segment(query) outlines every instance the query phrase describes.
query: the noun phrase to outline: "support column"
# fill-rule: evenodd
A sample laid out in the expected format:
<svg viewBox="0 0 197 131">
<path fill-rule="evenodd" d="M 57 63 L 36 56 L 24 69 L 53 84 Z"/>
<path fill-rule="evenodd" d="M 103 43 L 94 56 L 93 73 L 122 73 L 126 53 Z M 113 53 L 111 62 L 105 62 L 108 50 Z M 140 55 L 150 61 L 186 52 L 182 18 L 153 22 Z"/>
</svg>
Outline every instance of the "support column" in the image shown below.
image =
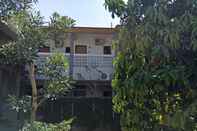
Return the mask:
<svg viewBox="0 0 197 131">
<path fill-rule="evenodd" d="M 69 66 L 69 74 L 71 77 L 72 79 L 73 77 L 73 73 L 74 67 L 73 69 L 74 63 L 74 34 L 73 33 L 69 33 L 69 37 L 70 49 L 70 53 Z"/>
<path fill-rule="evenodd" d="M 71 110 L 72 110 L 71 115 L 74 116 L 74 103 L 72 101 Z"/>
<path fill-rule="evenodd" d="M 3 84 L 3 78 L 2 74 L 3 76 L 3 72 L 0 68 L 0 98 L 2 98 L 2 94 Z"/>
</svg>

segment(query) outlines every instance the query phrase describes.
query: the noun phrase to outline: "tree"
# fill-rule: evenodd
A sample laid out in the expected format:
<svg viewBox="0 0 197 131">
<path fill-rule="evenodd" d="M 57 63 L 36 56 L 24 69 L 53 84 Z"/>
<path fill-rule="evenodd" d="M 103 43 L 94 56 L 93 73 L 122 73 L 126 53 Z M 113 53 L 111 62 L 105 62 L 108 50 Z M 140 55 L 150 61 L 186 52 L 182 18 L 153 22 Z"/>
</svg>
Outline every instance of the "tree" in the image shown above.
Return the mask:
<svg viewBox="0 0 197 131">
<path fill-rule="evenodd" d="M 106 8 L 114 15 L 116 15 L 121 18 L 121 23 L 119 37 L 117 41 L 117 45 L 119 52 L 114 63 L 115 67 L 115 72 L 112 84 L 115 95 L 113 98 L 114 110 L 121 114 L 121 126 L 124 131 L 135 131 L 170 130 L 181 130 L 185 131 L 189 130 L 194 131 L 196 130 L 197 120 L 196 115 L 197 105 L 196 101 L 197 95 L 196 85 L 197 73 L 195 68 L 197 63 L 195 61 L 197 52 L 196 50 L 197 18 L 196 13 L 197 4 L 195 0 L 181 0 L 177 1 L 167 0 L 128 0 L 127 5 L 121 0 L 106 0 Z"/>
<path fill-rule="evenodd" d="M 17 52 L 15 58 L 17 58 L 17 60 L 15 61 L 17 64 L 21 64 L 26 65 L 28 70 L 30 82 L 31 82 L 32 90 L 32 104 L 31 119 L 34 120 L 35 120 L 36 116 L 37 106 L 37 90 L 35 76 L 35 68 L 34 61 L 36 60 L 37 56 L 38 49 L 43 46 L 45 42 L 47 37 L 43 31 L 39 29 L 42 25 L 43 24 L 42 19 L 42 18 L 39 13 L 40 12 L 32 13 L 34 12 L 29 13 L 26 11 L 22 11 L 22 12 L 15 14 L 13 18 L 12 17 L 13 21 L 17 26 L 18 32 L 19 35 L 18 40 L 15 45 L 16 45 L 15 52 Z M 15 56 L 12 56 L 10 60 L 11 63 L 13 63 L 13 59 L 11 59 Z M 6 56 L 8 56 L 7 53 Z"/>
<path fill-rule="evenodd" d="M 40 98 L 37 87 L 35 77 L 35 60 L 39 57 L 37 56 L 38 50 L 39 48 L 45 46 L 46 42 L 47 39 L 49 34 L 51 35 L 50 29 L 46 30 L 42 28 L 43 25 L 42 18 L 39 13 L 39 12 L 28 11 L 24 10 L 13 15 L 10 20 L 11 21 L 17 26 L 18 34 L 19 35 L 18 40 L 14 43 L 7 44 L 2 46 L 0 54 L 1 58 L 2 64 L 26 66 L 28 70 L 29 78 L 31 83 L 32 91 L 32 102 L 31 119 L 32 121 L 36 120 L 36 113 L 38 108 L 41 104 L 46 95 L 44 93 L 42 101 Z M 50 91 L 47 89 L 53 90 L 53 92 L 46 92 L 56 94 L 63 91 L 61 88 L 68 89 L 69 82 L 68 77 L 65 77 L 65 74 L 60 74 L 64 71 L 61 70 L 67 70 L 65 66 L 61 64 L 65 64 L 65 60 L 63 56 L 59 54 L 56 56 L 51 58 L 56 62 L 52 69 L 57 69 L 57 71 L 62 71 L 58 75 L 55 71 L 52 73 L 56 73 L 56 75 L 52 78 L 49 75 L 50 81 L 46 83 L 48 84 L 45 86 L 47 87 L 45 91 Z M 66 30 L 66 24 L 68 24 L 67 28 L 68 27 L 69 27 L 70 22 L 65 24 L 62 22 L 66 22 L 66 19 L 57 19 L 58 30 L 62 31 Z M 49 67 L 52 67 L 51 63 L 49 62 L 46 68 L 49 72 L 50 71 Z M 57 63 L 62 61 L 64 63 Z M 50 94 L 46 96 L 51 96 L 51 94 Z M 55 75 L 55 74 L 50 74 L 51 75 Z M 45 73 L 47 73 L 46 70 Z"/>
<path fill-rule="evenodd" d="M 25 10 L 32 7 L 33 4 L 37 2 L 37 0 L 1 0 L 0 3 L 0 15 L 1 19 L 5 19 L 14 13 L 22 10 Z"/>
<path fill-rule="evenodd" d="M 71 88 L 72 90 L 72 82 L 67 72 L 69 66 L 68 61 L 64 54 L 62 53 L 56 53 L 46 58 L 46 63 L 42 63 L 43 65 L 39 67 L 38 67 L 37 71 L 38 69 L 39 74 L 45 76 L 46 80 L 45 81 L 44 87 L 41 92 L 39 96 L 38 94 L 39 99 L 41 96 L 41 98 L 38 103 L 38 106 L 41 106 L 42 103 L 46 101 L 44 100 L 51 99 L 58 99 L 56 98 L 66 94 Z"/>
<path fill-rule="evenodd" d="M 38 1 L 36 0 L 6 0 L 2 2 L 0 0 L 0 14 L 1 20 L 5 20 L 11 23 L 16 27 L 18 35 L 17 41 L 6 44 L 4 43 L 0 48 L 0 64 L 8 67 L 12 66 L 17 70 L 26 67 L 28 70 L 29 78 L 31 83 L 32 91 L 32 97 L 24 96 L 10 96 L 10 101 L 13 108 L 17 111 L 23 110 L 25 113 L 30 107 L 31 119 L 31 125 L 33 126 L 38 124 L 40 130 L 40 126 L 43 126 L 47 124 L 43 124 L 34 122 L 36 119 L 36 114 L 37 110 L 42 104 L 47 99 L 55 98 L 60 95 L 65 93 L 71 88 L 70 84 L 71 82 L 67 74 L 63 73 L 67 70 L 68 64 L 67 60 L 63 54 L 56 54 L 48 58 L 46 63 L 45 63 L 47 67 L 41 69 L 43 74 L 48 78 L 48 82 L 46 80 L 44 89 L 40 92 L 37 88 L 35 77 L 35 62 L 38 57 L 37 55 L 39 48 L 45 46 L 47 38 L 51 38 L 48 35 L 53 33 L 51 29 L 57 32 L 61 30 L 63 34 L 67 27 L 73 26 L 75 21 L 70 18 L 59 16 L 59 15 L 55 18 L 59 18 L 52 22 L 57 25 L 58 28 L 52 28 L 47 30 L 43 29 L 43 20 L 39 12 L 33 10 L 32 5 Z M 72 119 L 68 121 L 64 121 L 61 123 L 56 125 L 52 124 L 47 125 L 49 129 L 54 130 L 59 129 L 68 130 Z M 19 77 L 21 70 L 18 71 Z"/>
<path fill-rule="evenodd" d="M 59 16 L 61 15 L 56 12 L 54 12 L 50 18 L 49 27 L 50 28 L 49 31 L 49 39 L 53 40 L 55 45 L 58 49 L 59 46 L 60 48 L 64 45 L 61 44 L 65 43 L 63 41 L 65 38 L 65 29 L 66 29 L 70 28 L 74 26 L 76 21 L 73 19 L 67 16 Z"/>
<path fill-rule="evenodd" d="M 19 98 L 15 96 L 10 95 L 9 98 L 10 106 L 11 104 L 12 108 L 18 112 L 21 111 L 26 113 L 30 112 L 31 116 L 31 121 L 35 121 L 36 119 L 36 115 L 37 110 L 47 99 L 55 100 L 59 97 L 63 96 L 64 95 L 72 88 L 71 83 L 72 85 L 72 82 L 66 72 L 68 68 L 68 63 L 67 59 L 64 55 L 63 53 L 56 53 L 46 58 L 46 61 L 39 66 L 37 68 L 33 75 L 36 73 L 37 74 L 42 75 L 46 78 L 44 86 L 41 90 L 38 90 L 36 85 L 36 88 L 36 96 L 22 96 Z M 36 109 L 34 113 L 33 110 L 33 105 L 31 104 L 36 104 Z M 31 99 L 33 98 L 34 97 L 36 103 L 33 103 Z M 35 116 L 33 116 L 31 115 L 35 115 Z"/>
<path fill-rule="evenodd" d="M 25 66 L 28 68 L 30 81 L 31 81 L 32 89 L 32 95 L 33 93 L 32 100 L 32 112 L 36 111 L 37 107 L 35 100 L 37 95 L 35 94 L 37 93 L 36 84 L 34 73 L 34 61 L 36 61 L 38 48 L 43 46 L 46 39 L 46 33 L 39 29 L 42 24 L 43 24 L 42 19 L 42 18 L 39 13 L 40 12 L 35 12 L 35 13 L 24 10 L 14 14 L 9 20 L 15 25 L 16 25 L 18 33 L 18 37 L 17 41 L 9 44 L 3 45 L 1 48 L 1 64 L 14 66 L 20 68 Z M 35 115 L 33 112 L 32 114 L 32 118 L 34 121 L 35 117 Z"/>
<path fill-rule="evenodd" d="M 0 0 L 0 21 L 5 24 L 9 26 L 9 29 L 14 32 L 16 31 L 14 27 L 8 22 L 11 16 L 18 12 L 26 10 L 30 10 L 32 9 L 32 5 L 38 1 L 34 0 Z M 7 76 L 7 74 L 3 74 L 6 75 L 3 77 L 9 77 L 9 73 L 13 72 L 13 77 L 16 77 L 16 82 L 15 80 L 16 88 L 16 94 L 20 95 L 19 94 L 19 89 L 18 91 L 20 84 L 20 76 L 21 66 L 15 63 L 15 64 L 7 66 L 3 65 L 6 63 L 6 64 L 10 63 L 5 59 L 4 55 L 6 54 L 6 51 L 10 51 L 7 58 L 14 54 L 16 52 L 11 52 L 12 49 L 14 49 L 14 45 L 15 44 L 11 43 L 8 44 L 7 41 L 1 41 L 1 43 L 0 44 L 3 45 L 0 50 L 1 52 L 1 63 L 5 63 L 3 64 L 1 64 L 2 69 L 7 71 L 8 72 L 9 72 Z M 2 86 L 7 86 L 10 84 L 7 84 L 8 82 L 4 82 L 7 83 L 4 85 Z M 12 47 L 10 50 L 9 48 L 12 46 Z M 16 60 L 15 57 L 14 59 Z M 6 43 L 7 45 L 5 45 Z M 15 38 L 15 35 L 14 36 Z"/>
</svg>

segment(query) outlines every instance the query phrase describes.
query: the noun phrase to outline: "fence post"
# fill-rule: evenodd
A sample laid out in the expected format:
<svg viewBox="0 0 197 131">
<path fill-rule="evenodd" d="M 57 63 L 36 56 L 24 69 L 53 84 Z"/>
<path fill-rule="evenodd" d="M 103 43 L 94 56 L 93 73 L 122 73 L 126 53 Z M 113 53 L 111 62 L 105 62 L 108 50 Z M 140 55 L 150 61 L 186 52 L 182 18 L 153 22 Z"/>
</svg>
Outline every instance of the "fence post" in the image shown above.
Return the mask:
<svg viewBox="0 0 197 131">
<path fill-rule="evenodd" d="M 72 116 L 74 116 L 74 103 L 72 101 Z"/>
</svg>

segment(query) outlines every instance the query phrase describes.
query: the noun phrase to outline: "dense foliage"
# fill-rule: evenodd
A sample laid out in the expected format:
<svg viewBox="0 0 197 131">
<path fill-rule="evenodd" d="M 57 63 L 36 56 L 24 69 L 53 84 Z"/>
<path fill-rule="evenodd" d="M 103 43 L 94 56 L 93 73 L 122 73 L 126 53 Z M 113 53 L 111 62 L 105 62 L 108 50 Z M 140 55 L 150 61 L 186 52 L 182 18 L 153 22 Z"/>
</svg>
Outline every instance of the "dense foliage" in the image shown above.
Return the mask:
<svg viewBox="0 0 197 131">
<path fill-rule="evenodd" d="M 0 18 L 2 19 L 6 19 L 11 15 L 22 10 L 25 10 L 32 7 L 33 4 L 37 2 L 37 0 L 0 0 Z"/>
<path fill-rule="evenodd" d="M 122 130 L 127 131 L 148 131 L 159 130 L 196 131 L 197 129 L 197 71 L 196 69 L 197 63 L 196 59 L 197 55 L 197 9 L 197 4 L 196 0 L 128 0 L 127 4 L 120 0 L 118 3 L 116 0 L 106 0 L 106 7 L 114 14 L 121 18 L 121 25 L 117 45 L 119 52 L 115 61 L 114 60 L 115 69 L 115 73 L 112 85 L 116 95 L 113 97 L 114 109 L 121 114 L 121 120 Z"/>
<path fill-rule="evenodd" d="M 45 32 L 44 31 L 39 29 L 40 25 L 41 27 L 43 23 L 42 17 L 41 17 L 39 12 L 33 12 L 21 11 L 12 16 L 9 20 L 10 23 L 16 27 L 18 38 L 17 36 L 17 41 L 13 42 L 8 43 L 10 44 L 4 43 L 0 48 L 0 58 L 1 64 L 16 65 L 23 65 L 28 64 L 34 61 L 37 57 L 37 53 L 39 48 L 43 46 L 44 46 L 45 42 L 47 37 Z"/>
<path fill-rule="evenodd" d="M 21 69 L 18 73 L 19 75 L 23 70 L 27 70 L 30 82 L 32 89 L 32 94 L 30 103 L 31 107 L 30 114 L 31 112 L 31 121 L 36 120 L 36 114 L 38 109 L 45 100 L 57 95 L 64 93 L 70 89 L 70 79 L 65 75 L 65 71 L 68 67 L 68 62 L 63 54 L 56 54 L 50 57 L 43 67 L 42 70 L 45 76 L 48 80 L 46 82 L 45 87 L 42 91 L 38 90 L 37 85 L 36 76 L 35 78 L 36 69 L 35 63 L 38 57 L 38 52 L 40 48 L 47 45 L 47 40 L 52 38 L 50 36 L 58 32 L 64 33 L 67 28 L 73 26 L 75 21 L 68 17 L 63 17 L 56 13 L 53 14 L 49 27 L 53 28 L 43 28 L 44 23 L 43 22 L 43 17 L 41 17 L 40 13 L 33 8 L 33 4 L 37 2 L 37 0 L 29 0 L 25 1 L 16 0 L 7 1 L 1 2 L 0 11 L 2 19 L 6 19 L 7 22 L 12 23 L 15 27 L 17 31 L 18 36 L 16 41 L 8 43 L 3 43 L 0 48 L 0 64 L 8 67 L 13 66 L 16 70 Z M 14 96 L 9 97 L 15 102 L 11 103 L 16 110 L 22 110 L 24 106 L 28 105 L 28 101 L 24 103 L 23 97 L 18 98 Z M 15 88 L 20 88 L 19 86 Z"/>
<path fill-rule="evenodd" d="M 66 120 L 61 122 L 61 123 L 52 124 L 41 122 L 36 122 L 36 121 L 30 124 L 27 123 L 23 128 L 21 131 L 70 131 L 71 127 L 71 122 L 72 124 L 73 119 L 69 119 L 71 120 Z"/>
<path fill-rule="evenodd" d="M 46 62 L 44 63 L 44 67 L 40 68 L 40 69 L 44 76 L 45 76 L 49 79 L 45 81 L 45 94 L 53 95 L 58 96 L 58 94 L 64 94 L 68 92 L 73 87 L 71 86 L 72 82 L 70 78 L 69 79 L 68 70 L 69 67 L 68 60 L 63 53 L 56 53 L 51 56 L 47 58 Z"/>
<path fill-rule="evenodd" d="M 50 40 L 53 40 L 56 48 L 60 48 L 63 47 L 65 38 L 66 37 L 68 36 L 65 34 L 65 29 L 68 29 L 74 26 L 76 21 L 73 19 L 67 16 L 61 16 L 56 12 L 54 12 L 50 18 L 49 24 L 49 28 L 51 28 L 48 31 L 49 36 L 48 34 Z"/>
</svg>

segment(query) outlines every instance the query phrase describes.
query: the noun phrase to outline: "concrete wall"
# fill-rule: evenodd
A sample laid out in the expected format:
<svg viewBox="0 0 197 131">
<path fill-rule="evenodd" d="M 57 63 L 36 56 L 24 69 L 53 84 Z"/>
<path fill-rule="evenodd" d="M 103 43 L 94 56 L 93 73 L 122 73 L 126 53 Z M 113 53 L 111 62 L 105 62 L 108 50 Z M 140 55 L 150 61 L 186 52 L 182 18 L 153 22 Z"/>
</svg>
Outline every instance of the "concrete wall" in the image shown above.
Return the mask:
<svg viewBox="0 0 197 131">
<path fill-rule="evenodd" d="M 103 34 L 87 33 L 75 33 L 74 35 L 73 33 L 74 39 L 74 48 L 77 45 L 87 45 L 88 49 L 88 54 L 91 55 L 104 55 L 103 52 L 103 46 L 112 46 L 113 34 Z M 70 38 L 69 36 L 68 38 L 68 34 L 64 34 L 64 35 L 60 37 L 64 39 L 63 47 L 61 48 L 56 48 L 54 44 L 54 41 L 52 40 L 48 40 L 47 44 L 50 46 L 51 50 L 51 52 L 58 51 L 65 52 L 65 47 L 70 47 L 70 42 L 69 44 Z M 95 45 L 95 39 L 104 39 L 105 41 L 106 42 L 102 45 Z M 113 57 L 115 53 L 113 49 L 112 54 Z"/>
<path fill-rule="evenodd" d="M 93 55 L 104 55 L 103 52 L 103 46 L 112 46 L 112 42 L 113 36 L 112 34 L 96 34 L 82 33 L 84 34 L 80 33 L 75 35 L 74 46 L 79 45 L 87 45 L 88 49 L 88 54 Z M 102 45 L 95 45 L 95 39 L 101 39 L 105 40 L 105 43 Z M 114 51 L 112 51 L 112 56 L 114 56 Z"/>
</svg>

